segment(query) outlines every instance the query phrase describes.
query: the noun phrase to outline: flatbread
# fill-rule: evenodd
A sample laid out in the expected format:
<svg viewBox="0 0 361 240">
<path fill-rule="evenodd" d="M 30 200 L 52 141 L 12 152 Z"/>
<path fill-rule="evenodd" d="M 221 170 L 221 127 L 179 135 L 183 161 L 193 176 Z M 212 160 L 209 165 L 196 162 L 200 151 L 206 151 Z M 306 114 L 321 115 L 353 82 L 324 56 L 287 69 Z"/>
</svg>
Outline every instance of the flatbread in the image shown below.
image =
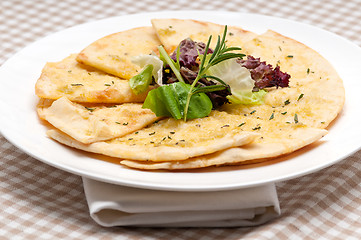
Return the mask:
<svg viewBox="0 0 361 240">
<path fill-rule="evenodd" d="M 184 160 L 193 157 L 208 154 L 229 148 L 245 145 L 253 141 L 260 135 L 256 132 L 246 132 L 237 127 L 231 128 L 225 125 L 223 119 L 227 114 L 222 112 L 214 111 L 211 116 L 203 118 L 191 120 L 186 122 L 177 120 L 170 118 L 160 121 L 148 127 L 123 137 L 103 142 L 98 142 L 87 145 L 85 145 L 68 137 L 60 132 L 55 130 L 48 131 L 48 135 L 52 138 L 66 145 L 87 151 L 125 159 L 129 159 L 153 161 L 175 161 Z"/>
<path fill-rule="evenodd" d="M 342 80 L 330 63 L 315 51 L 301 43 L 273 31 L 269 31 L 258 36 L 244 45 L 245 54 L 249 54 L 275 66 L 279 65 L 282 71 L 289 73 L 291 76 L 289 88 L 270 89 L 268 93 L 265 97 L 265 104 L 250 108 L 240 105 L 228 105 L 223 109 L 229 113 L 241 115 L 246 114 L 250 111 L 256 110 L 255 116 L 266 119 L 274 113 L 274 121 L 294 122 L 296 115 L 298 122 L 313 128 L 325 128 L 335 119 L 342 109 L 345 99 L 345 92 Z"/>
<path fill-rule="evenodd" d="M 221 25 L 209 22 L 199 21 L 188 19 L 152 19 L 151 21 L 153 26 L 156 31 L 159 38 L 161 42 L 164 46 L 167 52 L 173 52 L 177 47 L 181 41 L 187 38 L 191 38 L 193 41 L 207 43 L 210 35 L 212 35 L 211 47 L 215 46 L 217 41 L 217 37 L 223 35 L 224 25 Z M 242 46 L 244 42 L 246 42 L 254 38 L 257 34 L 243 29 L 238 27 L 228 26 L 227 43 L 228 46 Z"/>
<path fill-rule="evenodd" d="M 243 164 L 256 161 L 266 161 L 271 158 L 292 152 L 316 141 L 327 133 L 325 129 L 337 116 L 342 109 L 344 103 L 345 95 L 342 79 L 338 75 L 334 68 L 318 53 L 306 46 L 294 40 L 281 35 L 272 31 L 268 31 L 243 45 L 246 54 L 258 57 L 274 66 L 279 65 L 282 71 L 288 72 L 291 76 L 289 88 L 270 89 L 265 99 L 265 103 L 261 105 L 250 106 L 233 104 L 224 106 L 222 110 L 232 115 L 238 116 L 238 123 L 242 121 L 242 128 L 246 131 L 256 130 L 262 137 L 256 138 L 254 142 L 246 146 L 229 149 L 212 154 L 193 158 L 177 163 L 171 162 L 153 163 L 138 161 L 122 160 L 121 163 L 130 167 L 145 169 L 186 169 L 228 164 Z"/>
<path fill-rule="evenodd" d="M 283 71 L 291 75 L 290 88 L 270 88 L 265 98 L 265 103 L 260 105 L 244 105 L 228 104 L 218 110 L 214 110 L 208 117 L 190 120 L 186 122 L 169 118 L 158 121 L 146 127 L 129 134 L 108 140 L 85 144 L 68 135 L 66 130 L 59 131 L 55 129 L 48 131 L 48 136 L 66 145 L 86 151 L 102 154 L 118 158 L 121 164 L 129 167 L 143 169 L 189 169 L 223 165 L 244 164 L 256 161 L 263 161 L 295 151 L 320 139 L 327 133 L 326 127 L 335 119 L 342 109 L 344 102 L 345 94 L 342 81 L 332 66 L 319 54 L 303 44 L 272 31 L 259 35 L 237 28 L 239 32 L 229 31 L 228 42 L 227 46 L 242 46 L 244 53 L 249 54 L 275 66 L 279 65 Z M 169 52 L 174 50 L 182 39 L 189 37 L 196 41 L 206 42 L 210 34 L 214 37 L 223 33 L 223 26 L 215 24 L 190 20 L 164 19 L 153 19 L 152 24 L 162 43 Z M 141 51 L 138 55 L 147 53 Z M 135 41 L 139 38 L 136 34 Z"/>
<path fill-rule="evenodd" d="M 52 103 L 51 107 L 41 109 L 41 116 L 55 127 L 60 130 L 66 133 L 75 139 L 82 143 L 87 144 L 126 135 L 139 129 L 141 129 L 159 119 L 153 112 L 148 109 L 143 109 L 142 104 L 132 103 L 127 103 L 119 105 L 107 106 L 98 105 L 86 107 L 72 102 L 65 97 L 62 97 Z"/>
<path fill-rule="evenodd" d="M 104 37 L 92 43 L 79 53 L 76 60 L 86 65 L 88 65 L 124 79 L 129 79 L 135 75 L 140 71 L 140 67 L 132 62 L 132 57 L 144 54 L 150 54 L 156 50 L 160 43 L 152 27 L 138 27 L 140 28 L 135 28 L 125 31 L 112 34 Z"/>
<path fill-rule="evenodd" d="M 189 160 L 174 162 L 175 161 L 161 162 L 152 162 L 128 160 L 120 160 L 120 163 L 128 167 L 146 170 L 154 170 L 158 169 L 175 170 L 190 169 L 203 168 L 213 166 L 230 165 L 237 164 L 237 165 L 268 161 L 272 158 L 280 156 L 295 151 L 316 141 L 323 137 L 328 132 L 323 129 L 307 128 L 292 130 L 292 137 L 290 137 L 288 143 L 283 142 L 253 143 L 248 144 L 241 147 L 237 147 L 228 149 L 211 154 L 187 159 Z"/>
<path fill-rule="evenodd" d="M 69 100 L 77 102 L 100 103 L 115 103 L 138 102 L 143 102 L 147 95 L 148 91 L 138 95 L 134 94 L 131 89 L 128 81 L 105 73 L 96 69 L 77 62 L 76 59 L 77 54 L 72 54 L 61 61 L 48 63 L 44 67 L 41 75 L 37 81 L 35 86 L 35 90 L 38 97 L 48 99 L 58 99 L 64 96 L 66 96 Z"/>
<path fill-rule="evenodd" d="M 45 120 L 45 115 L 44 110 L 45 110 L 51 106 L 54 101 L 55 100 L 49 99 L 40 98 L 38 103 L 36 107 L 38 116 L 41 120 Z"/>
</svg>

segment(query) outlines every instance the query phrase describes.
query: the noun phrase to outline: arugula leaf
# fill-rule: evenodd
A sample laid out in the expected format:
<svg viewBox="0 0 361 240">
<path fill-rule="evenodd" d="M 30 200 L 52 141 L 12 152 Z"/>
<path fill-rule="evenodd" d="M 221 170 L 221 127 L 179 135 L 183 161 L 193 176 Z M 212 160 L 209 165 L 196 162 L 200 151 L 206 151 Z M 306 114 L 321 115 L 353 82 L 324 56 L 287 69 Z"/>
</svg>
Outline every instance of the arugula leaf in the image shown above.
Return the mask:
<svg viewBox="0 0 361 240">
<path fill-rule="evenodd" d="M 182 82 L 178 82 L 171 84 L 167 85 L 163 85 L 157 88 L 150 91 L 142 107 L 152 110 L 157 116 L 165 116 L 172 117 L 178 120 L 184 118 L 184 113 L 185 106 L 187 102 L 188 93 L 191 86 Z M 203 92 L 194 92 L 188 104 L 187 119 L 191 119 L 205 117 L 209 115 L 212 109 L 212 103 L 208 96 Z"/>
<path fill-rule="evenodd" d="M 152 79 L 153 65 L 149 64 L 147 65 L 146 65 L 138 75 L 136 75 L 129 80 L 129 84 L 133 92 L 138 95 L 146 91 L 152 81 Z"/>
</svg>

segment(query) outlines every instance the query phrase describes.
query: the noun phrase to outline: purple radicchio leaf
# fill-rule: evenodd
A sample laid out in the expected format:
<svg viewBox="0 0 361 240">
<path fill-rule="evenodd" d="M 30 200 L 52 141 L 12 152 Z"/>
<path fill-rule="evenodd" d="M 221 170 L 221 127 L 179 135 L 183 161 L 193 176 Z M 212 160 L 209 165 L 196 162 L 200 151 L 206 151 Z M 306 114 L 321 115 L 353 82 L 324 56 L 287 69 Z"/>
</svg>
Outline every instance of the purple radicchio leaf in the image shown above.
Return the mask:
<svg viewBox="0 0 361 240">
<path fill-rule="evenodd" d="M 195 66 L 198 67 L 198 63 L 196 61 L 198 56 L 198 52 L 200 54 L 204 54 L 206 44 L 202 42 L 196 42 L 189 38 L 188 38 L 181 41 L 179 46 L 180 50 L 180 58 L 179 56 L 180 65 L 189 68 L 191 68 Z M 176 61 L 176 56 L 177 52 L 176 50 L 169 56 L 175 61 Z M 207 54 L 212 53 L 213 53 L 213 49 L 208 49 L 208 50 Z"/>
<path fill-rule="evenodd" d="M 248 55 L 246 59 L 241 59 L 237 61 L 241 64 L 241 66 L 245 67 L 250 70 L 251 76 L 254 81 L 255 79 L 255 84 L 254 91 L 265 88 L 270 87 L 288 87 L 289 83 L 290 75 L 281 71 L 279 66 L 273 69 L 272 65 L 265 62 L 265 61 L 261 62 L 259 58 L 255 58 L 252 56 Z"/>
</svg>

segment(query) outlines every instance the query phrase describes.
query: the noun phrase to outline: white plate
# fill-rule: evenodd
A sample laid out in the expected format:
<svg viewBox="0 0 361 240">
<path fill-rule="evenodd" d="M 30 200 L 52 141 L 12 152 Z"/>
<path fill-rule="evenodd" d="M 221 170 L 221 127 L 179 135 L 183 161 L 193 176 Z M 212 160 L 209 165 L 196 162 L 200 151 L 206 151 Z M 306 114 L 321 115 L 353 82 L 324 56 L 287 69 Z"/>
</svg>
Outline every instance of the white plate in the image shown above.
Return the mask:
<svg viewBox="0 0 361 240">
<path fill-rule="evenodd" d="M 361 108 L 357 105 L 360 101 L 361 77 L 361 49 L 352 43 L 332 33 L 307 25 L 283 19 L 259 15 L 230 12 L 187 11 L 177 12 L 157 12 L 116 17 L 79 25 L 53 34 L 34 43 L 19 52 L 2 65 L 0 72 L 0 123 L 1 133 L 12 143 L 27 153 L 43 162 L 64 170 L 80 175 L 107 182 L 123 185 L 154 189 L 161 189 L 181 191 L 185 190 L 190 191 L 220 190 L 247 187 L 289 179 L 319 170 L 343 159 L 360 148 L 361 130 Z M 196 171 L 162 172 L 148 172 L 128 169 L 116 164 L 105 161 L 96 156 L 68 148 L 46 137 L 45 133 L 47 128 L 38 121 L 35 107 L 38 100 L 34 93 L 34 85 L 45 63 L 49 61 L 58 61 L 73 53 L 78 52 L 95 40 L 108 34 L 139 26 L 150 25 L 150 18 L 189 18 L 210 21 L 222 24 L 237 25 L 254 32 L 259 33 L 271 29 L 297 40 L 316 50 L 330 61 L 344 81 L 346 92 L 346 102 L 344 108 L 339 117 L 329 129 L 329 134 L 318 144 L 314 144 L 300 151 L 266 164 L 256 166 L 217 168 Z"/>
</svg>

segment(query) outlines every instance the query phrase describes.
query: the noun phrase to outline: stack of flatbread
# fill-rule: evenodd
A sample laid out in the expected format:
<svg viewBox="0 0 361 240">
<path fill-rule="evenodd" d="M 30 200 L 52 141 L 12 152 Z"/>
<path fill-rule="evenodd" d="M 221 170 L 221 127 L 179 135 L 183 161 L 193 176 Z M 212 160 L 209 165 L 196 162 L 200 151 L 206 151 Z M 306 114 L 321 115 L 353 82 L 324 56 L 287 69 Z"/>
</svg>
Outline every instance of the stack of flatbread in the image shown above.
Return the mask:
<svg viewBox="0 0 361 240">
<path fill-rule="evenodd" d="M 79 53 L 73 54 L 61 61 L 46 64 L 36 84 L 36 93 L 40 99 L 37 110 L 40 118 L 46 120 L 54 127 L 47 132 L 49 137 L 65 145 L 86 151 L 106 155 L 119 159 L 119 163 L 132 168 L 145 169 L 187 169 L 260 162 L 295 151 L 318 140 L 328 132 L 324 129 L 339 115 L 344 103 L 344 90 L 342 81 L 332 66 L 319 54 L 303 44 L 272 31 L 258 35 L 238 27 L 228 27 L 227 46 L 240 46 L 245 54 L 260 58 L 273 66 L 279 65 L 281 70 L 291 75 L 289 88 L 269 88 L 263 105 L 226 104 L 221 109 L 213 110 L 207 117 L 185 121 L 158 117 L 150 110 L 141 108 L 148 92 L 138 95 L 134 94 L 129 86 L 128 80 L 142 69 L 131 61 L 134 56 L 157 53 L 157 46 L 162 44 L 170 54 L 182 40 L 189 37 L 198 42 L 206 42 L 211 34 L 214 40 L 223 33 L 224 26 L 212 23 L 191 20 L 169 19 L 152 19 L 152 27 L 141 27 L 113 34 L 102 38 L 92 43 Z M 215 45 L 215 40 L 210 47 Z"/>
</svg>

